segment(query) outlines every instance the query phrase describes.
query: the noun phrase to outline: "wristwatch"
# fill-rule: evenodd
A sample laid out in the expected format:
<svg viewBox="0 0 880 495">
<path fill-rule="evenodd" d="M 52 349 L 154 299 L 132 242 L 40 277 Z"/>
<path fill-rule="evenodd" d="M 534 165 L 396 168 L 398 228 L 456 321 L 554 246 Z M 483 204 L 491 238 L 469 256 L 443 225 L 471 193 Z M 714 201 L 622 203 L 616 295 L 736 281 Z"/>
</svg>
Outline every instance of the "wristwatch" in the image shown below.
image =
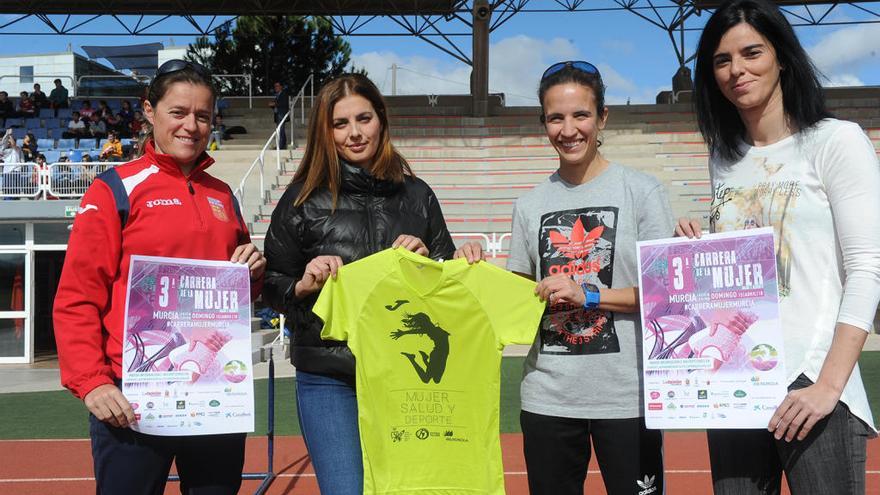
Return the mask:
<svg viewBox="0 0 880 495">
<path fill-rule="evenodd" d="M 599 307 L 600 301 L 600 294 L 599 289 L 596 285 L 588 283 L 582 283 L 581 285 L 585 298 L 583 306 L 584 309 L 589 310 L 595 309 Z"/>
</svg>

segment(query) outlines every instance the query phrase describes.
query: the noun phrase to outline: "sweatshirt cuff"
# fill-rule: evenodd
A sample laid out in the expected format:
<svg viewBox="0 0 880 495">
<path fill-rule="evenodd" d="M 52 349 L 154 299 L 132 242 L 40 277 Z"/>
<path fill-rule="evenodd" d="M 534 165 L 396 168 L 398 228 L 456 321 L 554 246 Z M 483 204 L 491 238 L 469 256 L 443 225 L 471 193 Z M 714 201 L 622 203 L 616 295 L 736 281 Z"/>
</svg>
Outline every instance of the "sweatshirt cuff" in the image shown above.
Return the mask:
<svg viewBox="0 0 880 495">
<path fill-rule="evenodd" d="M 103 371 L 77 385 L 72 385 L 69 387 L 75 396 L 82 400 L 93 390 L 101 385 L 110 384 L 115 384 L 115 379 L 109 374 L 110 370 L 108 366 L 107 372 Z"/>
</svg>

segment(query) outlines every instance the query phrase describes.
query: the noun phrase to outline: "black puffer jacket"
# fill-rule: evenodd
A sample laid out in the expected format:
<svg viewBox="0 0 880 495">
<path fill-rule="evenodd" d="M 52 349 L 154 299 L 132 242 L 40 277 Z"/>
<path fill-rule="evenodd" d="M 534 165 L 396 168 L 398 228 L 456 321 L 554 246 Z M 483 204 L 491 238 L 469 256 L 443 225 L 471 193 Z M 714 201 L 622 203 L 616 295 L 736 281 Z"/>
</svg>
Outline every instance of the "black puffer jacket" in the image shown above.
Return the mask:
<svg viewBox="0 0 880 495">
<path fill-rule="evenodd" d="M 315 190 L 303 204 L 294 207 L 294 202 L 301 189 L 301 183 L 291 185 L 283 195 L 273 213 L 264 248 L 268 263 L 263 290 L 264 299 L 275 309 L 286 314 L 292 330 L 291 360 L 296 368 L 307 372 L 336 375 L 354 375 L 354 357 L 344 342 L 324 341 L 319 338 L 323 323 L 311 310 L 317 298 L 318 292 L 297 301 L 293 294 L 294 284 L 300 280 L 309 261 L 320 255 L 337 255 L 347 264 L 385 249 L 401 234 L 413 235 L 421 239 L 428 248 L 430 257 L 436 259 L 450 259 L 455 248 L 445 223 L 439 203 L 429 186 L 419 178 L 407 177 L 403 183 L 377 180 L 360 168 L 343 164 L 343 178 L 335 212 L 331 212 L 332 199 L 328 189 Z"/>
</svg>

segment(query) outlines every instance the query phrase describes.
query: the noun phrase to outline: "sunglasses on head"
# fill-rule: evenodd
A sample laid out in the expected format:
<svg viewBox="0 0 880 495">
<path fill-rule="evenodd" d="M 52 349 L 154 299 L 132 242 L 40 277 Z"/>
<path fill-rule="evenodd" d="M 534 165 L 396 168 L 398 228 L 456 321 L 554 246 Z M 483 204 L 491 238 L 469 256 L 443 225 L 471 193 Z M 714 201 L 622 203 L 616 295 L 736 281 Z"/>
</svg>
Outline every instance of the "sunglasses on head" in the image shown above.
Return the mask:
<svg viewBox="0 0 880 495">
<path fill-rule="evenodd" d="M 179 59 L 173 59 L 165 62 L 158 69 L 154 79 L 169 74 L 187 69 L 191 69 L 200 75 L 207 77 L 211 77 L 207 68 L 198 63 Z"/>
<path fill-rule="evenodd" d="M 564 69 L 569 67 L 585 73 L 599 75 L 599 70 L 591 63 L 584 61 L 565 61 L 563 62 L 559 62 L 552 65 L 545 70 L 541 78 L 542 81 Z"/>
</svg>

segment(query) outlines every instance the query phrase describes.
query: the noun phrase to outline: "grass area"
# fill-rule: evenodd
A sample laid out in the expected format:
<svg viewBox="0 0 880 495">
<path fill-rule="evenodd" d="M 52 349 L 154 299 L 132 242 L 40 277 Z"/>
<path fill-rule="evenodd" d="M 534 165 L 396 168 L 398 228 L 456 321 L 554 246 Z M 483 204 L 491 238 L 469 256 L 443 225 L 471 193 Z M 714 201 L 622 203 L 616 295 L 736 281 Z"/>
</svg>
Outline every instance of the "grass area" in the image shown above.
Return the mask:
<svg viewBox="0 0 880 495">
<path fill-rule="evenodd" d="M 88 438 L 86 409 L 81 401 L 64 391 L 0 394 L 0 439 Z M 501 374 L 500 430 L 505 433 L 519 432 L 519 384 L 521 379 L 523 357 L 503 358 Z M 277 435 L 298 435 L 300 432 L 296 416 L 294 382 L 293 378 L 284 378 L 275 380 L 275 431 Z M 876 423 L 880 421 L 880 388 L 875 385 L 880 382 L 880 351 L 863 353 L 860 360 L 861 372 Z M 267 380 L 257 380 L 255 384 L 256 402 L 256 435 L 265 435 L 267 428 L 268 395 Z"/>
</svg>

